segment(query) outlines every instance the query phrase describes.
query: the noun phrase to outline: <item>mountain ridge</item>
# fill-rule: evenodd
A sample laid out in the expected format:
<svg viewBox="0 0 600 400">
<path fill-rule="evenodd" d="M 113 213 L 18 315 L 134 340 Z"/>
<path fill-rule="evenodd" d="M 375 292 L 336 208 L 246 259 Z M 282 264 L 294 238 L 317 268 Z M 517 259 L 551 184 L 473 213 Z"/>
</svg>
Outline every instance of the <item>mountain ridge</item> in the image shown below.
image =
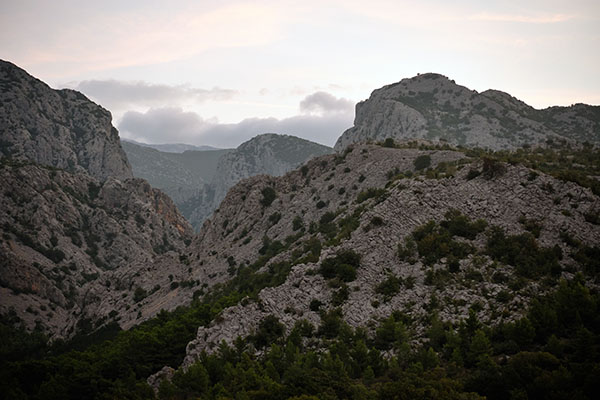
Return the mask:
<svg viewBox="0 0 600 400">
<path fill-rule="evenodd" d="M 590 142 L 596 144 L 600 143 L 600 106 L 578 104 L 568 107 L 553 107 L 537 110 L 507 93 L 496 90 L 488 90 L 481 93 L 467 88 L 440 74 L 427 73 L 376 89 L 369 98 L 357 104 L 354 127 L 347 130 L 339 137 L 334 147 L 338 152 L 351 143 L 369 141 L 382 141 L 388 138 L 398 140 L 422 139 L 445 142 L 454 145 L 488 148 L 492 150 L 513 149 L 524 146 L 545 146 L 548 141 L 575 143 Z"/>
</svg>

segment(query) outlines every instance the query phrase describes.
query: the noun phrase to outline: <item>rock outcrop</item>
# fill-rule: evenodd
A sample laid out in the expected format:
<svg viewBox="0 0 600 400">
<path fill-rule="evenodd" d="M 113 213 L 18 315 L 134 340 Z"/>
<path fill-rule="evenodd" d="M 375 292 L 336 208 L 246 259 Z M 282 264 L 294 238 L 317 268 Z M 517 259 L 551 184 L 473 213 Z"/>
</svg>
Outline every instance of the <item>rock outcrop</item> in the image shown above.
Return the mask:
<svg viewBox="0 0 600 400">
<path fill-rule="evenodd" d="M 81 93 L 68 89 L 54 90 L 11 63 L 0 60 L 0 157 L 33 161 L 40 164 L 68 170 L 73 172 L 84 171 L 103 181 L 110 176 L 122 179 L 133 177 L 128 161 L 120 145 L 118 132 L 111 124 L 111 113 L 89 100 Z"/>
<path fill-rule="evenodd" d="M 162 309 L 170 309 L 190 300 L 190 288 L 179 289 L 174 284 L 187 269 L 183 266 L 186 245 L 191 242 L 193 233 L 190 226 L 167 196 L 141 179 L 134 179 L 119 140 L 118 133 L 111 125 L 110 113 L 86 99 L 82 94 L 69 90 L 55 91 L 10 63 L 0 62 L 0 133 L 2 142 L 0 164 L 0 314 L 15 312 L 29 329 L 38 326 L 54 337 L 68 337 L 78 332 L 88 332 L 111 322 L 126 328 L 154 315 Z"/>
<path fill-rule="evenodd" d="M 274 176 L 280 176 L 315 157 L 331 153 L 331 148 L 303 139 L 288 135 L 270 134 L 261 134 L 242 144 L 236 149 L 223 155 L 219 159 L 214 177 L 209 185 L 205 185 L 198 194 L 181 205 L 185 215 L 196 229 L 200 228 L 203 223 L 219 205 L 231 187 L 242 179 L 262 174 Z"/>
<path fill-rule="evenodd" d="M 496 90 L 488 90 L 481 93 L 456 84 L 453 80 L 439 74 L 427 73 L 375 90 L 368 99 L 357 104 L 354 126 L 343 133 L 336 143 L 335 150 L 340 151 L 352 143 L 384 140 L 388 137 L 398 141 L 416 139 L 424 139 L 471 147 L 480 147 L 495 150 L 520 148 L 525 145 L 545 145 L 549 141 L 556 141 L 600 143 L 600 107 L 578 104 L 568 107 L 554 107 L 538 110 L 507 94 Z"/>
<path fill-rule="evenodd" d="M 499 176 L 475 175 L 484 168 L 481 159 L 467 157 L 461 152 L 446 150 L 399 149 L 357 144 L 338 156 L 323 156 L 282 177 L 259 176 L 241 181 L 231 189 L 213 216 L 206 222 L 192 245 L 191 266 L 198 280 L 208 282 L 208 286 L 227 281 L 241 269 L 254 263 L 272 247 L 280 250 L 257 272 L 273 273 L 287 265 L 290 269 L 283 284 L 262 289 L 255 300 L 249 299 L 226 310 L 208 326 L 199 328 L 197 338 L 188 345 L 184 367 L 193 363 L 202 351 L 215 351 L 222 340 L 231 345 L 238 336 L 245 337 L 255 332 L 261 320 L 272 314 L 289 329 L 302 318 L 318 326 L 321 320 L 320 311 L 340 307 L 345 321 L 353 326 L 373 327 L 394 310 L 402 311 L 413 321 L 426 321 L 429 304 L 437 303 L 442 321 L 456 321 L 466 318 L 470 306 L 478 305 L 478 319 L 494 324 L 505 318 L 517 318 L 527 307 L 528 301 L 549 288 L 534 279 L 520 282 L 514 266 L 495 262 L 485 251 L 486 239 L 495 226 L 509 235 L 527 233 L 523 220 L 535 221 L 540 227 L 538 247 L 561 249 L 560 273 L 570 277 L 580 268 L 573 258 L 574 254 L 562 238 L 567 236 L 591 247 L 600 241 L 600 226 L 588 221 L 586 215 L 598 213 L 600 199 L 589 190 L 571 182 L 564 182 L 521 166 L 498 165 Z M 474 247 L 474 252 L 459 261 L 454 272 L 448 274 L 447 258 L 428 264 L 417 256 L 411 260 L 399 259 L 398 249 L 415 229 L 431 221 L 441 222 L 451 209 L 472 220 L 483 219 L 487 224 L 486 231 L 462 242 Z M 336 299 L 336 294 L 345 285 L 325 278 L 318 272 L 323 261 L 343 250 L 354 250 L 361 258 L 356 279 L 347 283 L 346 299 Z M 390 296 L 379 293 L 377 287 L 392 275 L 403 284 Z M 426 174 L 415 169 L 416 159 L 429 156 L 431 172 Z M 423 334 L 424 326 L 418 322 L 411 326 L 417 337 Z M 311 248 L 318 248 L 317 257 L 310 258 Z M 500 299 L 503 292 L 514 293 L 507 299 Z M 264 200 L 272 188 L 275 196 Z"/>
</svg>

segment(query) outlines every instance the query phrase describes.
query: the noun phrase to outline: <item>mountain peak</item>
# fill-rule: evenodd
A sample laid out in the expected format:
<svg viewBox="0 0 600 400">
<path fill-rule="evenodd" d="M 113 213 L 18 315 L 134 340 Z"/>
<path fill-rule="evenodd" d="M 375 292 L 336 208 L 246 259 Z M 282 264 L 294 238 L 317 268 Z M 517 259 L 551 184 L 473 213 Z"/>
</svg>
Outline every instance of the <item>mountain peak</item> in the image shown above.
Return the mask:
<svg viewBox="0 0 600 400">
<path fill-rule="evenodd" d="M 123 179 L 133 177 L 127 158 L 120 145 L 118 131 L 111 125 L 111 113 L 91 101 L 81 93 L 69 89 L 55 90 L 10 62 L 0 61 L 0 113 L 5 116 L 0 122 L 0 139 L 2 143 L 0 158 L 5 157 L 32 161 L 40 164 L 76 172 L 85 171 L 94 177 L 103 180 L 111 176 Z"/>
<path fill-rule="evenodd" d="M 525 145 L 544 146 L 548 140 L 572 142 L 600 142 L 600 125 L 598 107 L 582 105 L 576 110 L 571 107 L 554 107 L 544 110 L 537 110 L 507 93 L 496 90 L 487 90 L 481 93 L 471 90 L 440 74 L 426 73 L 374 90 L 369 99 L 357 104 L 354 126 L 343 133 L 334 147 L 338 151 L 355 142 L 382 141 L 388 138 L 399 140 L 424 139 L 434 141 L 442 140 L 450 144 L 486 148 L 494 150 L 513 149 Z"/>
</svg>

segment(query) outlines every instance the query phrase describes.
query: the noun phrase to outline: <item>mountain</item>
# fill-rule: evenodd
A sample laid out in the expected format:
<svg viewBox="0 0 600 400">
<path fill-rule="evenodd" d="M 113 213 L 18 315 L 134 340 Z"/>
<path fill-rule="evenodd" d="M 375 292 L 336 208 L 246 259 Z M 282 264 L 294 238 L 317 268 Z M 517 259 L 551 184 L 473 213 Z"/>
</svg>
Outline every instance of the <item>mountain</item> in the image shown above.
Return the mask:
<svg viewBox="0 0 600 400">
<path fill-rule="evenodd" d="M 554 107 L 538 110 L 501 91 L 489 90 L 479 93 L 460 85 L 440 74 L 426 73 L 375 90 L 368 99 L 357 104 L 354 126 L 343 133 L 334 146 L 337 152 L 352 143 L 371 141 L 382 141 L 388 138 L 398 140 L 425 139 L 463 146 L 487 148 L 492 150 L 513 149 L 528 145 L 537 146 L 555 142 L 580 143 L 586 142 L 600 144 L 600 107 L 578 104 L 568 107 Z"/>
<path fill-rule="evenodd" d="M 462 148 L 423 141 L 348 144 L 342 151 L 313 158 L 294 170 L 282 172 L 289 160 L 301 162 L 306 144 L 285 136 L 263 135 L 225 155 L 213 178 L 233 185 L 196 236 L 167 196 L 141 179 L 126 179 L 109 175 L 102 180 L 81 169 L 65 170 L 26 159 L 3 157 L 0 164 L 0 333 L 0 391 L 9 398 L 371 398 L 505 399 L 510 398 L 595 398 L 599 389 L 596 377 L 600 360 L 600 192 L 598 150 L 591 146 L 569 146 L 553 140 L 541 148 L 525 147 L 511 153 Z M 269 168 L 282 176 L 257 175 L 241 179 L 244 174 Z M 66 343 L 47 341 L 41 330 L 53 338 L 74 338 Z"/>
<path fill-rule="evenodd" d="M 69 89 L 54 90 L 11 63 L 0 60 L 0 158 L 9 157 L 13 159 L 29 160 L 41 164 L 72 171 L 84 171 L 102 181 L 111 175 L 124 180 L 133 176 L 125 154 L 121 148 L 117 131 L 111 124 L 111 113 L 92 102 L 80 93 Z"/>
<path fill-rule="evenodd" d="M 427 328 L 421 321 L 427 321 L 433 306 L 442 321 L 457 324 L 469 316 L 469 310 L 477 303 L 477 319 L 493 326 L 505 320 L 518 320 L 531 301 L 557 284 L 557 277 L 585 271 L 577 263 L 577 249 L 570 247 L 566 238 L 591 248 L 600 242 L 600 226 L 594 223 L 600 198 L 584 187 L 535 172 L 526 167 L 508 165 L 450 150 L 391 149 L 369 145 L 350 146 L 342 155 L 323 156 L 280 178 L 259 176 L 242 181 L 232 188 L 212 218 L 207 221 L 192 245 L 195 257 L 211 267 L 209 272 L 225 279 L 230 276 L 240 292 L 255 293 L 247 300 L 225 310 L 219 319 L 199 329 L 196 339 L 188 345 L 185 365 L 189 366 L 199 359 L 201 352 L 215 351 L 223 340 L 233 346 L 237 336 L 248 337 L 260 330 L 261 321 L 274 316 L 289 333 L 297 322 L 305 319 L 315 327 L 324 324 L 324 312 L 338 309 L 342 319 L 354 328 L 375 326 L 395 310 L 401 310 L 409 321 L 415 339 L 423 336 Z M 251 290 L 268 276 L 272 283 L 261 290 Z"/>
<path fill-rule="evenodd" d="M 158 150 L 162 152 L 173 153 L 182 153 L 188 151 L 207 151 L 222 150 L 215 147 L 204 145 L 198 146 L 189 144 L 179 143 L 152 144 L 150 144 L 136 141 L 131 139 L 121 139 L 122 143 L 132 143 L 137 145 L 154 149 Z"/>
<path fill-rule="evenodd" d="M 38 327 L 52 337 L 70 337 L 77 333 L 88 332 L 110 323 L 127 327 L 183 302 L 171 291 L 169 275 L 178 277 L 182 268 L 179 256 L 192 240 L 192 228 L 179 213 L 170 198 L 141 179 L 135 179 L 119 141 L 118 132 L 110 125 L 110 113 L 73 91 L 55 91 L 11 63 L 1 62 L 2 104 L 0 111 L 0 134 L 3 154 L 0 160 L 0 291 L 2 299 L 0 313 L 6 315 L 14 314 L 29 328 Z M 181 294 L 189 300 L 191 294 Z"/>
<path fill-rule="evenodd" d="M 205 184 L 212 182 L 220 157 L 233 150 L 226 149 L 195 151 L 187 150 L 179 153 L 162 151 L 157 150 L 148 146 L 139 145 L 125 140 L 122 145 L 131 164 L 133 173 L 137 177 L 145 179 L 154 187 L 162 190 L 172 198 L 178 207 L 191 198 L 197 196 Z"/>
</svg>

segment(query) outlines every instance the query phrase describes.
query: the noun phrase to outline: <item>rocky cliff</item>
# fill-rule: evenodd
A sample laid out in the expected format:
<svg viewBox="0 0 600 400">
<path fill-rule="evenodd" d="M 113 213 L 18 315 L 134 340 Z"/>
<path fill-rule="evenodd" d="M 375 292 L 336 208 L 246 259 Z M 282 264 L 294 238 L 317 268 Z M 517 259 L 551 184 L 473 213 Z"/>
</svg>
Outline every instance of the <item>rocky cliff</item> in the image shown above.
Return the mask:
<svg viewBox="0 0 600 400">
<path fill-rule="evenodd" d="M 338 152 L 353 142 L 382 141 L 389 137 L 396 140 L 423 139 L 446 142 L 455 145 L 486 148 L 494 150 L 519 148 L 525 145 L 545 145 L 549 142 L 556 141 L 600 143 L 600 107 L 578 104 L 568 107 L 554 107 L 538 110 L 507 94 L 496 90 L 488 90 L 481 93 L 456 84 L 453 80 L 439 74 L 427 73 L 375 90 L 368 99 L 357 104 L 354 126 L 343 133 L 336 143 L 335 148 Z"/>
<path fill-rule="evenodd" d="M 193 243 L 192 268 L 198 280 L 213 284 L 231 280 L 237 290 L 250 292 L 256 281 L 264 288 L 237 305 L 227 309 L 207 327 L 200 327 L 196 339 L 188 345 L 185 366 L 193 363 L 203 351 L 215 351 L 222 340 L 232 345 L 236 337 L 253 335 L 266 317 L 275 316 L 289 331 L 298 320 L 305 319 L 315 326 L 322 324 L 327 313 L 339 308 L 344 320 L 352 326 L 373 327 L 395 310 L 406 314 L 415 338 L 422 337 L 430 310 L 437 309 L 443 321 L 459 321 L 466 318 L 470 309 L 476 308 L 479 320 L 492 325 L 504 320 L 518 318 L 533 298 L 552 289 L 560 276 L 570 277 L 577 272 L 589 273 L 581 263 L 575 242 L 582 246 L 595 246 L 600 240 L 600 229 L 593 216 L 598 215 L 600 198 L 588 189 L 517 165 L 504 164 L 450 150 L 401 149 L 360 145 L 348 148 L 342 155 L 321 157 L 282 177 L 259 176 L 242 181 L 232 188 L 212 218 L 207 221 Z M 516 249 L 534 260 L 523 270 L 522 262 L 502 255 L 521 241 L 526 247 Z M 507 246 L 497 252 L 496 246 Z"/>
<path fill-rule="evenodd" d="M 289 135 L 265 134 L 257 136 L 242 144 L 235 150 L 224 154 L 219 159 L 214 177 L 209 185 L 204 186 L 198 195 L 180 206 L 195 228 L 199 229 L 202 224 L 220 204 L 229 189 L 236 183 L 245 178 L 261 174 L 279 176 L 297 167 L 311 158 L 332 152 L 332 148 Z"/>
<path fill-rule="evenodd" d="M 54 90 L 11 63 L 0 60 L 0 156 L 33 161 L 37 163 L 76 172 L 85 171 L 94 177 L 103 180 L 110 176 L 125 180 L 133 176 L 126 157 L 121 147 L 117 130 L 111 124 L 111 113 L 92 102 L 80 93 L 72 90 Z"/>
<path fill-rule="evenodd" d="M 121 148 L 117 131 L 110 124 L 110 114 L 75 91 L 55 91 L 10 63 L 1 62 L 0 132 L 2 139 L 2 157 L 0 161 L 0 272 L 1 314 L 15 313 L 30 329 L 37 326 L 53 337 L 68 337 L 77 332 L 88 332 L 109 322 L 128 327 L 156 314 L 162 309 L 170 309 L 190 300 L 189 290 L 177 291 L 172 282 L 187 270 L 183 267 L 185 248 L 192 240 L 192 229 L 167 196 L 141 179 L 134 179 L 126 157 Z"/>
</svg>

